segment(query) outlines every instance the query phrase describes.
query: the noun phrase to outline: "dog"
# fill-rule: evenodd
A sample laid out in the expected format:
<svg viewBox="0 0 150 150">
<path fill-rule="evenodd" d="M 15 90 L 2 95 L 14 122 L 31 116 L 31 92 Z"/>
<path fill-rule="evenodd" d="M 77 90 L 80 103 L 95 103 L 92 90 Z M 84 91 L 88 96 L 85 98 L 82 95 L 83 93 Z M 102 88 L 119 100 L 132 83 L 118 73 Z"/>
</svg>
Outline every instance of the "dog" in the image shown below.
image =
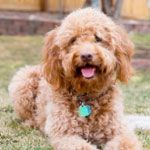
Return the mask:
<svg viewBox="0 0 150 150">
<path fill-rule="evenodd" d="M 18 115 L 24 122 L 27 125 L 39 129 L 47 135 L 51 144 L 55 150 L 98 150 L 101 146 L 105 150 L 141 150 L 142 146 L 135 135 L 127 126 L 124 121 L 123 106 L 123 99 L 120 91 L 117 85 L 118 82 L 127 83 L 129 80 L 132 74 L 131 58 L 133 54 L 134 48 L 125 31 L 111 20 L 111 19 L 101 12 L 91 8 L 85 8 L 73 12 L 67 16 L 57 28 L 47 33 L 43 50 L 43 58 L 42 63 L 36 66 L 27 66 L 19 70 L 13 78 L 9 86 L 9 93 L 13 103 L 14 109 Z"/>
</svg>

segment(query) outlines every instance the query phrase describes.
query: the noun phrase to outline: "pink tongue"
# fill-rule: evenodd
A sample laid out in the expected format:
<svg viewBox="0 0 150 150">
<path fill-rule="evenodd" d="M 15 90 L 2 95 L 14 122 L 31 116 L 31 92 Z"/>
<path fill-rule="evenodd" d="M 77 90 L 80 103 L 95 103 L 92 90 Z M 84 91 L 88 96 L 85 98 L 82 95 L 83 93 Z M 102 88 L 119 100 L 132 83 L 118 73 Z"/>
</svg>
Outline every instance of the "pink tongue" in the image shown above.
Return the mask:
<svg viewBox="0 0 150 150">
<path fill-rule="evenodd" d="M 82 75 L 86 78 L 90 78 L 94 76 L 95 74 L 95 68 L 93 67 L 89 68 L 91 67 L 86 67 L 88 68 L 82 68 L 81 71 Z"/>
</svg>

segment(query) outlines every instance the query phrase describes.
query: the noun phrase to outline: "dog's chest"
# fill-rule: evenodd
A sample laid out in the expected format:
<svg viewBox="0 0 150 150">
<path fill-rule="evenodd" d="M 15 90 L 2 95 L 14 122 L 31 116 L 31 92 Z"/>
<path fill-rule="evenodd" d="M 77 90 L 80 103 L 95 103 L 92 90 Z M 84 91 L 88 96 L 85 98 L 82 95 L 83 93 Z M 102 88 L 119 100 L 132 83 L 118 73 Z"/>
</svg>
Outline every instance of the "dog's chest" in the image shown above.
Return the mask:
<svg viewBox="0 0 150 150">
<path fill-rule="evenodd" d="M 77 99 L 74 98 L 70 99 L 70 97 L 67 98 L 58 104 L 57 105 L 58 109 L 55 109 L 55 114 L 59 114 L 56 116 L 54 115 L 56 119 L 55 124 L 57 124 L 57 129 L 61 129 L 59 132 L 63 134 L 65 133 L 68 134 L 72 134 L 79 135 L 85 139 L 88 140 L 93 143 L 98 144 L 104 143 L 110 139 L 115 135 L 117 131 L 116 132 L 118 122 L 117 119 L 117 111 L 116 111 L 112 96 L 107 95 L 96 101 L 91 101 L 87 103 L 87 102 L 84 104 L 88 104 L 91 108 L 91 113 L 88 117 L 84 117 L 80 116 L 79 111 L 80 103 L 78 103 Z M 53 121 L 55 120 L 54 118 Z"/>
<path fill-rule="evenodd" d="M 99 104 L 95 102 L 93 103 L 95 104 L 88 104 L 91 105 L 92 112 L 91 112 L 90 116 L 86 117 L 81 117 L 78 112 L 78 110 L 76 110 L 76 111 L 73 118 L 72 119 L 73 122 L 76 122 L 76 126 L 74 131 L 85 139 L 88 140 L 93 143 L 99 143 L 97 144 L 104 143 L 115 134 L 115 130 L 114 125 L 115 127 L 115 122 L 113 118 L 114 118 L 113 116 L 114 114 L 103 110 L 103 107 L 99 106 Z"/>
</svg>

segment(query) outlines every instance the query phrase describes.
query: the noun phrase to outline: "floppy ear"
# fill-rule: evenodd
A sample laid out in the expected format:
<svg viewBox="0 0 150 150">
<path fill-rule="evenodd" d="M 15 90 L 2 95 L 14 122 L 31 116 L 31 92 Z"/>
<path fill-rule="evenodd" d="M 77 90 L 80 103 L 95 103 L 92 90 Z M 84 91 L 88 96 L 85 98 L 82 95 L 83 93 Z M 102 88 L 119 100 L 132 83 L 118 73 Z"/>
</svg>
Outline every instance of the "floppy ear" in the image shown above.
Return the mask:
<svg viewBox="0 0 150 150">
<path fill-rule="evenodd" d="M 128 37 L 125 31 L 118 26 L 116 26 L 116 29 L 114 31 L 113 36 L 115 48 L 115 53 L 117 60 L 117 78 L 122 82 L 127 83 L 130 78 L 132 74 L 131 58 L 133 54 L 134 46 L 133 44 Z"/>
<path fill-rule="evenodd" d="M 45 40 L 45 42 L 43 50 L 43 73 L 46 80 L 56 89 L 62 88 L 64 84 L 63 81 L 63 71 L 60 58 L 59 59 L 60 52 L 60 48 L 55 44 L 55 40 L 57 29 L 53 30 L 51 32 L 47 33 Z"/>
</svg>

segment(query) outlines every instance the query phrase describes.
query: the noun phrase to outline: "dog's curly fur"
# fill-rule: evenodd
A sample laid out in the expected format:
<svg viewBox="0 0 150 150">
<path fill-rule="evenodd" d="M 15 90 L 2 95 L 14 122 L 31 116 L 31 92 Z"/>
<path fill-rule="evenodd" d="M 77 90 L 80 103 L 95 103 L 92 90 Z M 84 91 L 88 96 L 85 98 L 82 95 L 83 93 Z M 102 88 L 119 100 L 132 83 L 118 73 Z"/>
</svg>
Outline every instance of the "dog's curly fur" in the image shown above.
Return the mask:
<svg viewBox="0 0 150 150">
<path fill-rule="evenodd" d="M 128 129 L 124 123 L 123 108 L 123 104 L 122 97 L 117 87 L 117 81 L 126 82 L 130 79 L 132 70 L 130 62 L 133 52 L 134 47 L 128 38 L 124 30 L 114 23 L 112 20 L 102 13 L 91 8 L 87 8 L 85 9 L 77 10 L 65 18 L 61 25 L 47 34 L 43 51 L 43 63 L 38 66 L 28 66 L 17 72 L 9 86 L 9 90 L 10 96 L 13 101 L 15 111 L 24 121 L 27 125 L 38 128 L 48 135 L 51 145 L 57 150 L 98 150 L 98 145 L 103 145 L 105 150 L 140 150 L 142 149 L 135 135 Z M 79 117 L 78 110 L 80 104 L 77 97 L 85 92 L 96 99 L 85 101 L 92 109 L 91 115 L 87 117 Z M 87 74 L 86 70 L 90 72 L 90 78 L 87 78 Z"/>
</svg>

